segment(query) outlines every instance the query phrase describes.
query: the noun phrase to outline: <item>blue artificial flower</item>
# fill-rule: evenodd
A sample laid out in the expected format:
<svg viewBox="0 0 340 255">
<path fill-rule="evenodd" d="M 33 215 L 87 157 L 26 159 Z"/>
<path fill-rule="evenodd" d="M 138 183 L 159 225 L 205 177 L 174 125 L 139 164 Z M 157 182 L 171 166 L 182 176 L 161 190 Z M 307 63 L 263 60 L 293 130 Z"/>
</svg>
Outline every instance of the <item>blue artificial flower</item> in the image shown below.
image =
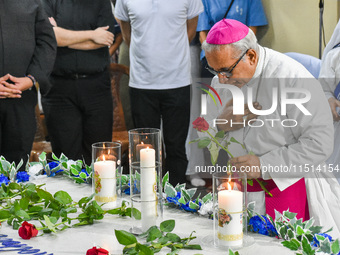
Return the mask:
<svg viewBox="0 0 340 255">
<path fill-rule="evenodd" d="M 80 174 L 82 172 L 86 174 L 87 178 L 89 176 L 88 171 L 87 173 L 86 169 L 82 168 L 84 169 L 81 169 Z M 58 172 L 58 171 L 57 170 L 57 172 Z"/>
<path fill-rule="evenodd" d="M 48 163 L 50 170 L 54 169 L 55 168 L 60 165 L 59 164 L 59 163 L 53 161 L 49 163 Z"/>
<path fill-rule="evenodd" d="M 176 196 L 174 197 L 168 197 L 166 198 L 169 203 L 172 203 L 179 206 L 180 204 L 182 204 L 177 201 L 181 198 L 181 192 L 177 192 Z"/>
<path fill-rule="evenodd" d="M 189 207 L 189 204 L 191 202 L 186 203 L 185 205 L 183 204 L 181 204 L 180 208 L 186 211 L 193 212 L 197 212 L 197 209 L 193 209 Z M 201 202 L 199 202 L 199 207 L 201 207 Z M 193 201 L 194 203 L 197 201 Z"/>
<path fill-rule="evenodd" d="M 136 194 L 140 193 L 140 191 L 137 187 L 137 180 L 135 180 L 134 185 L 133 193 Z M 124 191 L 125 194 L 130 195 L 130 180 L 128 183 L 128 189 L 127 187 Z"/>
<path fill-rule="evenodd" d="M 277 236 L 278 234 L 275 228 L 272 224 L 267 217 L 262 215 L 266 222 L 265 222 L 260 218 L 262 217 L 255 215 L 257 216 L 253 216 L 249 221 L 250 231 L 258 233 L 263 235 L 272 236 Z"/>
<path fill-rule="evenodd" d="M 54 172 L 52 172 L 53 169 L 59 166 L 59 162 L 55 162 L 53 161 L 49 163 L 48 164 L 51 171 L 51 173 L 49 177 L 53 177 L 58 173 L 63 171 L 64 170 L 60 169 Z"/>
<path fill-rule="evenodd" d="M 172 203 L 176 205 L 177 207 L 178 205 L 180 209 L 190 212 L 197 212 L 197 210 L 195 209 L 191 209 L 189 206 L 189 202 L 185 204 L 183 204 L 178 201 L 181 197 L 181 192 L 177 192 L 176 197 L 168 197 L 166 198 L 169 203 Z M 201 202 L 199 202 L 199 206 L 201 206 Z"/>
<path fill-rule="evenodd" d="M 320 245 L 320 243 L 317 239 L 315 235 L 314 234 L 313 241 L 311 243 L 312 246 L 315 247 L 319 247 Z M 333 240 L 331 236 L 325 233 L 320 233 L 316 234 L 319 235 L 329 239 L 330 242 L 334 241 Z"/>
<path fill-rule="evenodd" d="M 28 173 L 25 171 L 18 171 L 16 177 L 17 183 L 24 182 L 25 182 L 29 181 L 29 177 L 30 177 Z"/>
<path fill-rule="evenodd" d="M 2 174 L 0 174 L 0 185 L 3 183 L 7 185 L 10 181 L 9 181 L 8 177 Z"/>
</svg>

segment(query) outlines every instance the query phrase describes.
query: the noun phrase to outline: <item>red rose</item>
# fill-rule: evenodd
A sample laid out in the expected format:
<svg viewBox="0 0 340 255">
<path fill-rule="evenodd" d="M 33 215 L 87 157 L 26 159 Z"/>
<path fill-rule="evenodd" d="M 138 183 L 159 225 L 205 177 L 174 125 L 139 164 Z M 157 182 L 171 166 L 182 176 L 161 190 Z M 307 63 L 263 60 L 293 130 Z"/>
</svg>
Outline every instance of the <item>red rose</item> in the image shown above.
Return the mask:
<svg viewBox="0 0 340 255">
<path fill-rule="evenodd" d="M 108 255 L 109 253 L 108 251 L 102 248 L 98 248 L 94 247 L 88 250 L 87 251 L 86 255 Z"/>
<path fill-rule="evenodd" d="M 38 232 L 38 231 L 33 224 L 27 223 L 29 222 L 24 221 L 18 231 L 20 237 L 24 239 L 29 239 L 33 237 L 37 236 Z"/>
<path fill-rule="evenodd" d="M 203 129 L 203 131 L 207 131 L 209 129 L 209 125 L 206 120 L 202 117 L 198 117 L 192 124 L 193 124 L 193 128 L 194 128 L 201 132 Z"/>
</svg>

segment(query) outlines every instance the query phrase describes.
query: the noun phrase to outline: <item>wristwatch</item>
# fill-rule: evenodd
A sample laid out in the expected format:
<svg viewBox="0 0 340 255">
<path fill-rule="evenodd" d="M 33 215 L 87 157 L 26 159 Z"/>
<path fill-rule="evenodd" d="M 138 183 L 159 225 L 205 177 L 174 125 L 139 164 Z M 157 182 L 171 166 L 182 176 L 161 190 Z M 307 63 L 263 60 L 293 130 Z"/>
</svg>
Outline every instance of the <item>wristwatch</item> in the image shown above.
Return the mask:
<svg viewBox="0 0 340 255">
<path fill-rule="evenodd" d="M 32 81 L 33 85 L 29 90 L 32 90 L 30 89 L 34 86 L 35 87 L 36 87 L 36 83 L 37 83 L 35 78 L 33 77 L 35 76 L 33 76 L 29 74 L 30 75 L 25 76 L 27 77 Z"/>
</svg>

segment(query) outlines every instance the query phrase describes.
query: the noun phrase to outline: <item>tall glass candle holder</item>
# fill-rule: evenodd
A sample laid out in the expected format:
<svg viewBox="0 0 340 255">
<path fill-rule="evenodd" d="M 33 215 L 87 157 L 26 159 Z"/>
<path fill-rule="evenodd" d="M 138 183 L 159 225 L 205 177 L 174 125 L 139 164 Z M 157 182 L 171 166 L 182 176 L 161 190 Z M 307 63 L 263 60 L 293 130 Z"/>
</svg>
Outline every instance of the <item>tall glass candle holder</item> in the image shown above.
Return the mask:
<svg viewBox="0 0 340 255">
<path fill-rule="evenodd" d="M 138 209 L 139 213 L 131 215 L 135 220 L 131 230 L 132 233 L 139 234 L 144 232 L 161 221 L 163 214 L 163 210 L 161 178 L 162 174 L 161 132 L 159 129 L 149 128 L 141 128 L 137 129 L 129 130 L 129 153 L 130 175 L 130 195 L 133 208 Z"/>
<path fill-rule="evenodd" d="M 247 210 L 246 212 L 247 198 L 246 193 L 247 183 L 246 174 L 239 172 L 232 172 L 228 173 L 217 173 L 213 174 L 213 185 L 214 207 L 214 245 L 220 247 L 241 247 L 245 245 L 245 238 L 247 235 Z"/>
<path fill-rule="evenodd" d="M 120 178 L 121 174 L 121 144 L 118 142 L 100 142 L 92 144 L 92 168 L 93 172 L 92 187 L 93 193 L 95 193 L 94 199 L 98 204 L 103 205 L 102 208 L 105 209 L 112 209 L 117 207 L 117 194 L 120 194 L 121 190 L 117 185 L 117 177 Z"/>
</svg>

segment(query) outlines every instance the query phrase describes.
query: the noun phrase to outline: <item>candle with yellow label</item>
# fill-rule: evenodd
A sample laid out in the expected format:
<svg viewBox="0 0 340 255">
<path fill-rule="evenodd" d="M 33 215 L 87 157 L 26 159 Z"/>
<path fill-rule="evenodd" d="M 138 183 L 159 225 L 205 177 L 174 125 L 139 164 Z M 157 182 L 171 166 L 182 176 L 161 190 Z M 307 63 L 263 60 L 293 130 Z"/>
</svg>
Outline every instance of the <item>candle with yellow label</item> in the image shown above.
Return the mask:
<svg viewBox="0 0 340 255">
<path fill-rule="evenodd" d="M 242 245 L 243 241 L 243 223 L 242 225 L 243 217 L 243 192 L 236 190 L 231 190 L 231 187 L 228 182 L 228 190 L 222 190 L 218 192 L 218 231 L 217 235 L 219 240 L 219 244 L 223 246 L 238 246 Z"/>
<path fill-rule="evenodd" d="M 155 150 L 151 148 L 140 149 L 140 164 L 141 172 L 140 177 L 141 177 L 140 181 L 141 197 L 141 209 L 142 231 L 144 232 L 148 230 L 152 226 L 156 225 L 157 211 L 156 181 L 155 160 Z"/>
<path fill-rule="evenodd" d="M 94 162 L 94 175 L 95 195 L 94 199 L 100 203 L 108 203 L 104 205 L 104 209 L 111 208 L 117 204 L 115 202 L 117 198 L 116 191 L 116 162 L 111 160 L 107 160 L 103 157 L 104 160 L 100 161 Z"/>
</svg>

